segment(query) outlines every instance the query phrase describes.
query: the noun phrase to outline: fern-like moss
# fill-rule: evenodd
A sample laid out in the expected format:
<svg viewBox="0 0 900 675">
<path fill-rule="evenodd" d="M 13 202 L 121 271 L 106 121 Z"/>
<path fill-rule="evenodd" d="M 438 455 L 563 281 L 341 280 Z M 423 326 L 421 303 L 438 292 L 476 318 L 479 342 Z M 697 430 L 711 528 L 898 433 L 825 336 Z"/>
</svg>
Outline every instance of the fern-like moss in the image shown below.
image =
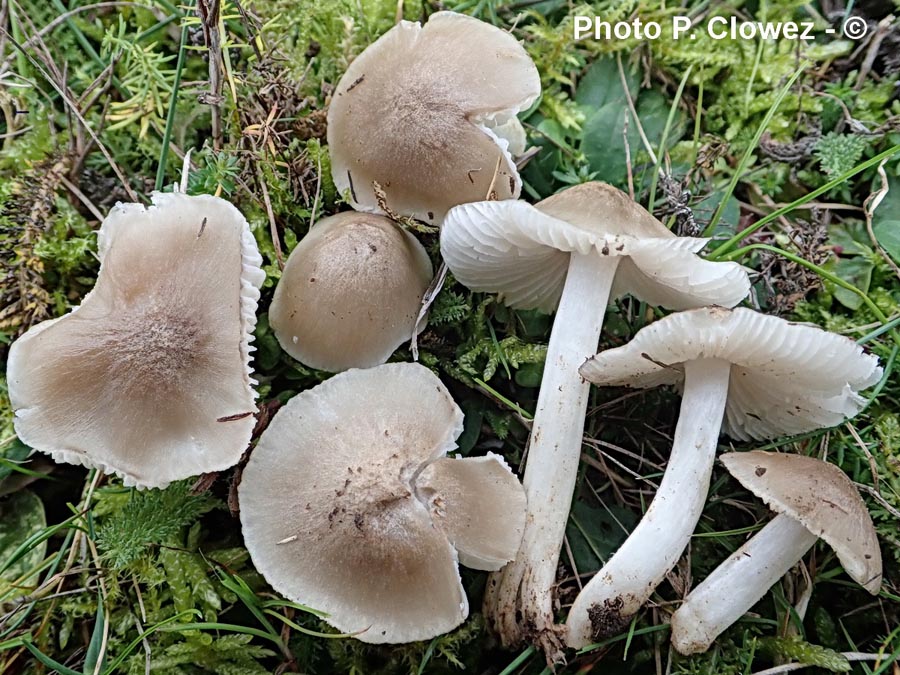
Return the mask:
<svg viewBox="0 0 900 675">
<path fill-rule="evenodd" d="M 206 493 L 196 495 L 191 493 L 189 484 L 185 481 L 171 484 L 166 490 L 131 491 L 124 496 L 124 504 L 103 521 L 97 531 L 96 542 L 105 560 L 116 569 L 123 569 L 133 563 L 153 546 L 167 543 L 202 515 L 219 506 L 219 502 Z M 105 499 L 121 501 L 122 495 L 109 495 Z"/>
</svg>

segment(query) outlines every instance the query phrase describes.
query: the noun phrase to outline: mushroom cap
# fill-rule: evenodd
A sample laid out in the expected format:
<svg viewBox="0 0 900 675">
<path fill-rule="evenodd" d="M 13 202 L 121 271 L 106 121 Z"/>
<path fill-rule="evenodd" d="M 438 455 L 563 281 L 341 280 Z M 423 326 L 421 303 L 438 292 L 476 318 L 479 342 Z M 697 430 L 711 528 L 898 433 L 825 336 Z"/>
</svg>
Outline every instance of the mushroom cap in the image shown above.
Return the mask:
<svg viewBox="0 0 900 675">
<path fill-rule="evenodd" d="M 262 261 L 246 220 L 231 204 L 214 196 L 153 193 L 151 206 L 118 203 L 101 225 L 98 236 L 101 265 L 96 285 L 79 306 L 65 316 L 36 325 L 15 342 L 10 351 L 7 374 L 16 431 L 23 442 L 61 462 L 84 465 L 120 475 L 127 486 L 164 487 L 171 481 L 234 466 L 249 443 L 256 409 L 249 362 L 259 288 L 265 276 L 260 267 Z"/>
<path fill-rule="evenodd" d="M 733 306 L 746 297 L 750 286 L 745 269 L 733 262 L 709 262 L 695 255 L 709 240 L 675 236 L 652 215 L 618 189 L 599 181 L 570 187 L 532 206 L 523 201 L 485 201 L 457 206 L 448 213 L 441 230 L 441 252 L 455 278 L 472 290 L 497 293 L 509 307 L 553 312 L 564 287 L 571 253 L 595 253 L 599 258 L 620 257 L 611 298 L 630 293 L 647 302 L 673 309 L 693 308 L 709 304 Z"/>
<path fill-rule="evenodd" d="M 867 508 L 850 479 L 837 467 L 827 462 L 807 456 L 760 451 L 724 453 L 720 458 L 725 467 L 742 485 L 764 501 L 772 510 L 789 516 L 799 522 L 812 533 L 825 541 L 833 548 L 846 572 L 870 593 L 877 594 L 882 582 L 882 561 L 876 532 Z"/>
<path fill-rule="evenodd" d="M 539 72 L 522 46 L 509 33 L 477 19 L 452 12 L 433 13 L 425 25 L 402 21 L 384 34 L 353 61 L 338 84 L 329 106 L 327 135 L 334 182 L 342 193 L 349 191 L 354 209 L 381 213 L 374 187 L 376 181 L 384 191 L 389 210 L 438 224 L 451 206 L 487 198 L 492 182 L 498 199 L 517 198 L 522 184 L 507 147 L 509 142 L 488 128 L 503 125 L 518 112 L 527 109 L 540 94 Z"/>
<path fill-rule="evenodd" d="M 624 346 L 602 352 L 588 360 L 579 370 L 583 377 L 598 385 L 646 388 L 667 384 L 684 385 L 684 362 L 699 359 L 721 359 L 732 363 L 723 429 L 728 435 L 742 440 L 770 438 L 834 426 L 860 412 L 866 400 L 856 392 L 878 383 L 882 373 L 877 357 L 866 353 L 852 340 L 814 326 L 793 323 L 744 308 L 730 309 L 709 307 L 669 315 L 643 328 Z"/>
<path fill-rule="evenodd" d="M 516 555 L 518 539 L 503 553 L 466 525 L 476 510 L 487 519 L 486 533 L 500 531 L 493 519 L 508 520 L 511 507 L 516 510 L 513 526 L 524 516 L 523 491 L 517 481 L 497 478 L 497 460 L 441 460 L 462 430 L 463 415 L 440 380 L 423 365 L 399 363 L 343 372 L 312 389 L 300 393 L 279 410 L 259 440 L 242 475 L 239 492 L 244 539 L 256 567 L 276 590 L 293 600 L 326 612 L 328 623 L 369 643 L 395 643 L 426 639 L 453 629 L 465 619 L 469 609 L 457 568 L 457 553 L 448 536 L 475 561 L 495 556 L 494 570 Z M 497 485 L 500 493 L 485 494 L 490 483 Z M 470 463 L 480 475 L 472 476 Z"/>
<path fill-rule="evenodd" d="M 516 157 L 523 154 L 526 148 L 527 140 L 525 129 L 518 117 L 512 116 L 505 119 L 501 117 L 496 118 L 488 121 L 487 127 L 491 133 L 497 136 L 501 143 L 507 143 L 507 152 L 514 157 Z"/>
<path fill-rule="evenodd" d="M 428 465 L 421 473 L 416 483 L 420 498 L 425 499 L 431 511 L 434 522 L 447 536 L 458 552 L 461 565 L 480 570 L 497 570 L 512 558 L 518 548 L 524 531 L 526 511 L 526 497 L 523 489 L 503 458 L 489 452 L 486 456 L 470 458 L 441 458 Z M 496 498 L 497 493 L 504 496 L 502 500 Z"/>
<path fill-rule="evenodd" d="M 416 238 L 383 216 L 354 212 L 345 212 L 321 220 L 293 249 L 275 291 L 269 314 L 270 323 L 283 349 L 294 358 L 313 368 L 334 372 L 356 367 L 363 368 L 384 363 L 396 349 L 412 335 L 423 297 L 432 277 L 432 264 L 425 250 Z"/>
</svg>

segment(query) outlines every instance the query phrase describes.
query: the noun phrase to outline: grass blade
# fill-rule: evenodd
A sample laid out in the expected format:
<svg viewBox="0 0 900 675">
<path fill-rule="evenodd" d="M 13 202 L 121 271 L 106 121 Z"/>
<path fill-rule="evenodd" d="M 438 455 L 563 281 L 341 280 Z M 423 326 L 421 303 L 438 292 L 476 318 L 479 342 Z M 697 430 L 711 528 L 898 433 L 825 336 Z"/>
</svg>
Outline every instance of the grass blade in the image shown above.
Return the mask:
<svg viewBox="0 0 900 675">
<path fill-rule="evenodd" d="M 779 92 L 775 100 L 757 129 L 751 142 L 745 151 L 708 225 L 703 234 L 706 238 L 711 235 L 722 216 L 727 204 L 744 173 L 763 134 L 773 118 L 778 108 L 790 90 L 805 70 L 806 66 L 802 65 Z"/>
<path fill-rule="evenodd" d="M 161 145 L 160 155 L 158 163 L 155 184 L 155 190 L 161 190 L 165 182 L 166 169 L 170 144 L 173 131 L 177 108 L 177 104 L 184 66 L 186 49 L 189 33 L 189 23 L 182 18 L 182 23 L 180 41 L 175 69 L 175 77 Z M 188 10 L 194 2 L 187 2 Z"/>
</svg>

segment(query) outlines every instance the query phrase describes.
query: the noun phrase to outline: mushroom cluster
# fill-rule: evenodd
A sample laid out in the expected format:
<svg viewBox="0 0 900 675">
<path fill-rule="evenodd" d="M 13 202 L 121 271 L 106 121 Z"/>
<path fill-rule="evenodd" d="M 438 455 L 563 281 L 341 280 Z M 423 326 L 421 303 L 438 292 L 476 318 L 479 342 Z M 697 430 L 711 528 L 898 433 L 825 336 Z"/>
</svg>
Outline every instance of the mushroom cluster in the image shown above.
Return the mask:
<svg viewBox="0 0 900 675">
<path fill-rule="evenodd" d="M 646 326 L 625 346 L 600 353 L 580 367 L 581 375 L 598 385 L 644 388 L 673 383 L 682 390 L 682 404 L 666 472 L 643 519 L 612 557 L 582 590 L 572 607 L 567 621 L 569 645 L 577 648 L 621 630 L 677 562 L 699 520 L 710 482 L 720 430 L 740 440 L 765 439 L 831 427 L 858 413 L 866 401 L 856 392 L 877 383 L 882 374 L 876 358 L 848 339 L 815 327 L 795 324 L 744 308 L 729 310 L 715 306 L 674 314 Z"/>
<path fill-rule="evenodd" d="M 435 374 L 419 364 L 385 364 L 398 346 L 424 327 L 423 297 L 432 281 L 432 262 L 421 243 L 402 226 L 409 215 L 438 224 L 451 206 L 479 199 L 517 197 L 522 186 L 513 157 L 524 152 L 525 133 L 516 116 L 540 95 L 540 79 L 524 48 L 509 33 L 464 15 L 439 11 L 425 26 L 403 21 L 357 58 L 338 86 L 328 116 L 333 178 L 357 210 L 321 219 L 291 252 L 269 308 L 270 324 L 284 351 L 309 367 L 341 374 L 295 397 L 272 418 L 248 461 L 239 490 L 244 538 L 258 568 L 283 594 L 327 612 L 331 624 L 369 642 L 403 642 L 433 637 L 458 625 L 469 613 L 456 564 L 496 571 L 515 556 L 524 527 L 525 497 L 521 484 L 499 456 L 447 458 L 462 428 L 462 413 Z M 256 423 L 255 391 L 249 363 L 259 292 L 266 274 L 248 223 L 230 203 L 213 196 L 187 196 L 182 189 L 151 194 L 151 207 L 118 203 L 99 228 L 100 273 L 94 290 L 69 315 L 35 326 L 11 346 L 7 377 L 17 433 L 24 442 L 58 460 L 118 474 L 127 486 L 164 489 L 170 482 L 235 466 L 248 449 Z M 287 509 L 290 517 L 272 522 L 271 513 Z"/>
<path fill-rule="evenodd" d="M 261 431 L 238 480 L 242 533 L 255 566 L 278 593 L 323 612 L 332 627 L 369 643 L 399 643 L 430 638 L 459 626 L 469 611 L 457 564 L 490 572 L 483 611 L 505 646 L 531 640 L 558 663 L 566 646 L 577 648 L 621 630 L 673 568 L 690 541 L 706 500 L 721 432 L 737 440 L 768 439 L 830 427 L 858 414 L 866 402 L 858 393 L 880 381 L 878 360 L 844 337 L 737 307 L 751 291 L 747 271 L 735 262 L 712 262 L 699 255 L 708 239 L 677 236 L 625 193 L 599 181 L 573 186 L 533 205 L 521 200 L 516 158 L 525 151 L 526 135 L 517 116 L 540 97 L 540 76 L 525 50 L 511 34 L 471 17 L 442 10 L 423 24 L 401 21 L 355 58 L 335 88 L 327 115 L 333 181 L 353 209 L 318 221 L 292 250 L 274 293 L 267 317 L 284 352 L 311 368 L 337 374 L 288 400 Z M 173 481 L 234 466 L 250 447 L 257 409 L 250 360 L 263 263 L 245 218 L 225 200 L 176 192 L 151 194 L 152 205 L 118 204 L 99 228 L 100 273 L 95 287 L 69 315 L 34 326 L 11 347 L 7 375 L 17 434 L 24 442 L 58 460 L 118 474 L 126 485 L 161 489 Z M 475 291 L 494 293 L 509 307 L 555 313 L 521 484 L 499 455 L 449 458 L 463 427 L 463 414 L 439 378 L 422 364 L 385 362 L 422 327 L 429 300 L 443 278 L 408 226 L 412 218 L 439 228 L 441 257 L 457 281 Z M 881 584 L 881 554 L 865 506 L 847 477 L 829 463 L 800 456 L 745 451 L 722 456 L 727 470 L 780 514 L 693 591 L 672 617 L 672 644 L 683 653 L 703 651 L 821 538 L 833 545 L 848 574 L 873 594 Z M 639 388 L 674 384 L 683 397 L 666 472 L 642 521 L 576 598 L 564 625 L 556 623 L 556 573 L 579 467 L 590 384 Z M 624 346 L 597 353 L 608 303 L 625 294 L 673 313 L 644 327 Z"/>
<path fill-rule="evenodd" d="M 563 660 L 563 645 L 578 648 L 620 631 L 647 600 L 682 555 L 699 520 L 710 482 L 720 430 L 739 440 L 770 438 L 833 426 L 858 413 L 865 401 L 857 392 L 876 383 L 882 375 L 876 359 L 848 339 L 814 327 L 797 325 L 744 308 L 729 309 L 742 301 L 751 287 L 745 270 L 733 263 L 712 263 L 697 256 L 707 240 L 678 237 L 617 189 L 597 182 L 571 187 L 533 206 L 521 201 L 485 201 L 452 207 L 441 228 L 441 253 L 456 279 L 475 291 L 496 292 L 509 307 L 556 311 L 529 443 L 524 479 L 528 513 L 522 544 L 515 560 L 490 578 L 483 610 L 504 644 L 513 645 L 528 639 L 542 648 L 550 663 Z M 615 554 L 578 594 L 563 627 L 554 622 L 556 570 L 578 471 L 589 383 L 640 388 L 673 383 L 683 390 L 681 412 L 666 473 L 645 516 Z M 643 328 L 628 345 L 591 356 L 598 345 L 608 300 L 626 292 L 651 304 L 681 311 Z M 748 607 L 734 603 L 738 615 Z"/>
<path fill-rule="evenodd" d="M 622 192 L 604 183 L 592 182 L 569 188 L 533 206 L 521 201 L 489 201 L 457 206 L 449 212 L 441 231 L 441 254 L 458 280 L 474 290 L 496 292 L 512 308 L 556 310 L 531 437 L 524 479 L 529 513 L 523 542 L 515 561 L 490 581 L 484 610 L 505 644 L 514 645 L 522 640 L 524 626 L 555 659 L 561 640 L 553 616 L 553 588 L 580 457 L 589 386 L 577 369 L 596 350 L 609 298 L 626 293 L 675 310 L 712 304 L 735 305 L 745 297 L 750 287 L 746 272 L 735 263 L 709 263 L 695 254 L 707 240 L 678 237 Z"/>
</svg>

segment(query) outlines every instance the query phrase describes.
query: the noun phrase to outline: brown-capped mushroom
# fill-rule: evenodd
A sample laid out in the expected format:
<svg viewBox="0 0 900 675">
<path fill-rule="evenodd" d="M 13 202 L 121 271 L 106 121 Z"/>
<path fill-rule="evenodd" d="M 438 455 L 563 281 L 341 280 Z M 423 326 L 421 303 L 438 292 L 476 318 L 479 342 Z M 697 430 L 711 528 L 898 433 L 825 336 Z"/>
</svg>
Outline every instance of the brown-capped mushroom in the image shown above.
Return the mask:
<svg viewBox="0 0 900 675">
<path fill-rule="evenodd" d="M 693 589 L 672 618 L 672 643 L 680 653 L 689 654 L 705 651 L 717 636 L 748 610 L 821 538 L 833 548 L 848 575 L 873 594 L 878 594 L 882 579 L 882 561 L 876 533 L 866 506 L 850 479 L 836 466 L 820 460 L 804 456 L 760 451 L 722 454 L 721 461 L 737 480 L 779 514 L 710 574 L 700 585 Z"/>
<path fill-rule="evenodd" d="M 120 475 L 127 486 L 163 487 L 172 481 L 233 466 L 247 447 L 254 423 L 255 402 L 249 357 L 260 285 L 264 279 L 260 256 L 246 220 L 229 202 L 211 196 L 153 193 L 151 206 L 118 203 L 103 222 L 98 234 L 101 267 L 96 285 L 79 306 L 63 317 L 36 325 L 11 346 L 7 374 L 17 433 L 23 442 L 59 461 L 93 467 Z"/>
<path fill-rule="evenodd" d="M 269 313 L 269 321 L 283 350 L 310 367 L 333 372 L 382 364 L 412 334 L 424 293 L 431 279 L 432 265 L 422 245 L 409 233 L 401 229 L 386 217 L 356 212 L 346 212 L 327 218 L 316 224 L 292 251 L 276 289 Z"/>
<path fill-rule="evenodd" d="M 399 363 L 346 371 L 291 399 L 274 417 L 257 444 L 244 471 L 239 490 L 242 527 L 246 545 L 258 570 L 276 590 L 291 599 L 327 613 L 326 620 L 338 629 L 371 643 L 396 643 L 427 639 L 455 628 L 468 615 L 468 604 L 458 573 L 457 558 L 479 569 L 496 569 L 514 556 L 524 527 L 525 495 L 518 481 L 498 456 L 459 459 L 445 457 L 462 429 L 463 415 L 442 383 L 429 369 L 417 364 Z"/>
<path fill-rule="evenodd" d="M 486 199 L 492 190 L 499 199 L 517 198 L 522 185 L 508 146 L 522 146 L 523 134 L 515 115 L 529 107 L 541 93 L 537 69 L 524 49 L 510 33 L 466 15 L 443 11 L 431 15 L 425 26 L 403 20 L 367 48 L 351 64 L 337 86 L 329 106 L 327 134 L 334 182 L 342 193 L 348 193 L 355 209 L 373 212 L 389 212 L 439 224 L 448 209 L 457 204 Z"/>
</svg>

